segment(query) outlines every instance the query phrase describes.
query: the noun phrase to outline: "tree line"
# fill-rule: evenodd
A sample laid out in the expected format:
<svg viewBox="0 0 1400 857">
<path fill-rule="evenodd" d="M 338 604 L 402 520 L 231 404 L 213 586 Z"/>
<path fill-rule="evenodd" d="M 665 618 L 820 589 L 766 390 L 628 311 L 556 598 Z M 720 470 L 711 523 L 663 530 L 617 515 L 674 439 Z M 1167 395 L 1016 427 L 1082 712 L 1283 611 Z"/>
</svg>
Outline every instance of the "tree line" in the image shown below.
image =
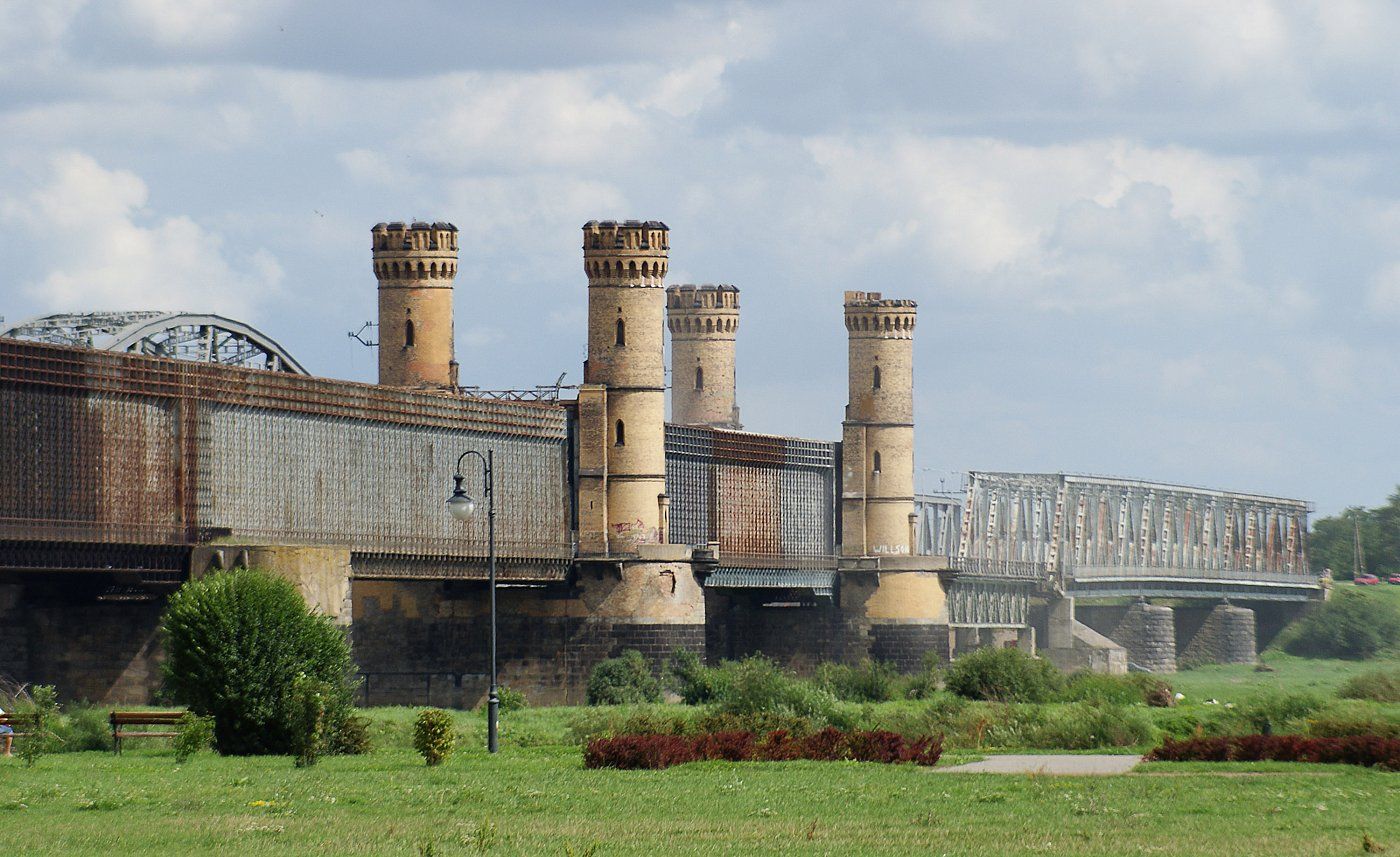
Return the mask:
<svg viewBox="0 0 1400 857">
<path fill-rule="evenodd" d="M 1312 525 L 1309 544 L 1310 565 L 1315 573 L 1319 573 L 1329 567 L 1337 579 L 1351 579 L 1353 574 L 1356 535 L 1359 527 L 1362 558 L 1362 570 L 1382 577 L 1400 572 L 1400 487 L 1388 497 L 1386 504 L 1373 508 L 1351 507 L 1336 516 L 1317 519 Z"/>
</svg>

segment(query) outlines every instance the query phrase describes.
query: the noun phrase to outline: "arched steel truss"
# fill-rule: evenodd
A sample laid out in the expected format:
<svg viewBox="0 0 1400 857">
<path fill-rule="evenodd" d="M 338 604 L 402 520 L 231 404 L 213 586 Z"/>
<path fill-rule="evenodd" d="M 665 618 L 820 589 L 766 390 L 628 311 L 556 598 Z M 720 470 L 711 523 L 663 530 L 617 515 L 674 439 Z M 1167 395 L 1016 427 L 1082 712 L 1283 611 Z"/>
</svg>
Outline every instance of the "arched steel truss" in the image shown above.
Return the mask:
<svg viewBox="0 0 1400 857">
<path fill-rule="evenodd" d="M 221 316 L 209 314 L 151 311 L 48 315 L 0 329 L 0 335 L 35 341 L 266 370 L 308 375 L 304 367 L 274 340 L 247 324 Z"/>
</svg>

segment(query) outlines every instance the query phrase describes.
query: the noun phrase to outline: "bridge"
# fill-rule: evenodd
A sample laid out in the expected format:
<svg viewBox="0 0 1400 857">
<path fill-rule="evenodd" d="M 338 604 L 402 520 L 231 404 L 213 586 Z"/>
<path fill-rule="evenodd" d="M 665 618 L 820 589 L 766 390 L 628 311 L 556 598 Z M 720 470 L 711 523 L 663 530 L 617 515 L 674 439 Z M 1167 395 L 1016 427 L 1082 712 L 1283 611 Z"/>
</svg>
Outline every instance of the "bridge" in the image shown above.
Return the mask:
<svg viewBox="0 0 1400 857">
<path fill-rule="evenodd" d="M 1119 643 L 1127 660 L 1155 671 L 1174 671 L 1179 658 L 1252 661 L 1257 644 L 1268 641 L 1304 604 L 1325 598 L 1327 582 L 1311 571 L 1307 558 L 1308 503 L 1293 499 L 1129 479 L 1068 474 L 977 472 L 968 474 L 965 497 L 917 497 L 920 552 L 948 551 L 958 577 L 949 590 L 950 625 L 980 633 L 1009 616 L 1037 629 L 1042 646 L 1069 666 L 1104 666 Z M 954 517 L 959 519 L 956 538 L 952 535 Z"/>
</svg>

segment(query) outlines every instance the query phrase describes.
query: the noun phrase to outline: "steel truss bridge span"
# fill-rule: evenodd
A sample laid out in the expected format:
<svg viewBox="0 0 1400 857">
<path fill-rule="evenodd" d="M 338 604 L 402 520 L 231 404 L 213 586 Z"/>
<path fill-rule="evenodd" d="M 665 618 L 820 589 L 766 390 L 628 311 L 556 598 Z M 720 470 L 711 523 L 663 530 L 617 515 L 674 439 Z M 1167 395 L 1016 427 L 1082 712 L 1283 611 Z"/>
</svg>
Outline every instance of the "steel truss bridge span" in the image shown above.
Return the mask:
<svg viewBox="0 0 1400 857">
<path fill-rule="evenodd" d="M 1006 570 L 1005 576 L 1038 577 L 1054 589 L 1076 597 L 1235 597 L 1252 600 L 1305 600 L 1319 596 L 1320 580 L 1310 572 L 1307 555 L 1308 504 L 1298 500 L 1127 479 L 1059 474 L 991 473 L 970 473 L 955 566 Z"/>
<path fill-rule="evenodd" d="M 49 344 L 76 346 L 111 351 L 305 375 L 310 374 L 285 349 L 270 337 L 245 323 L 218 315 L 186 312 L 132 311 L 49 315 L 32 319 L 0 330 L 0 335 Z"/>
</svg>

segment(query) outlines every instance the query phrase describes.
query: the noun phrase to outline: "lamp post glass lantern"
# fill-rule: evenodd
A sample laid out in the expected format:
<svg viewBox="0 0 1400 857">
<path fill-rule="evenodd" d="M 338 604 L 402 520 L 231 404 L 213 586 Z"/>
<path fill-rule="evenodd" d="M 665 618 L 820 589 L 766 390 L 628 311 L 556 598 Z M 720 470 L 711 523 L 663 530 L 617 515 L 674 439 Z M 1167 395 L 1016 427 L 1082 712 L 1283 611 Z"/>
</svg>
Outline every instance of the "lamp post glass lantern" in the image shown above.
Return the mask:
<svg viewBox="0 0 1400 857">
<path fill-rule="evenodd" d="M 461 466 L 467 457 L 474 457 L 481 462 L 483 491 L 487 506 L 488 534 L 488 582 L 490 606 L 490 640 L 489 644 L 490 678 L 488 698 L 488 751 L 495 754 L 498 750 L 498 721 L 499 703 L 497 659 L 496 551 L 495 546 L 494 475 L 493 450 L 484 453 L 469 449 L 458 458 L 453 476 L 454 484 L 453 492 L 446 502 L 449 512 L 456 520 L 464 522 L 473 518 L 478 504 L 462 487 L 465 480 Z"/>
</svg>

